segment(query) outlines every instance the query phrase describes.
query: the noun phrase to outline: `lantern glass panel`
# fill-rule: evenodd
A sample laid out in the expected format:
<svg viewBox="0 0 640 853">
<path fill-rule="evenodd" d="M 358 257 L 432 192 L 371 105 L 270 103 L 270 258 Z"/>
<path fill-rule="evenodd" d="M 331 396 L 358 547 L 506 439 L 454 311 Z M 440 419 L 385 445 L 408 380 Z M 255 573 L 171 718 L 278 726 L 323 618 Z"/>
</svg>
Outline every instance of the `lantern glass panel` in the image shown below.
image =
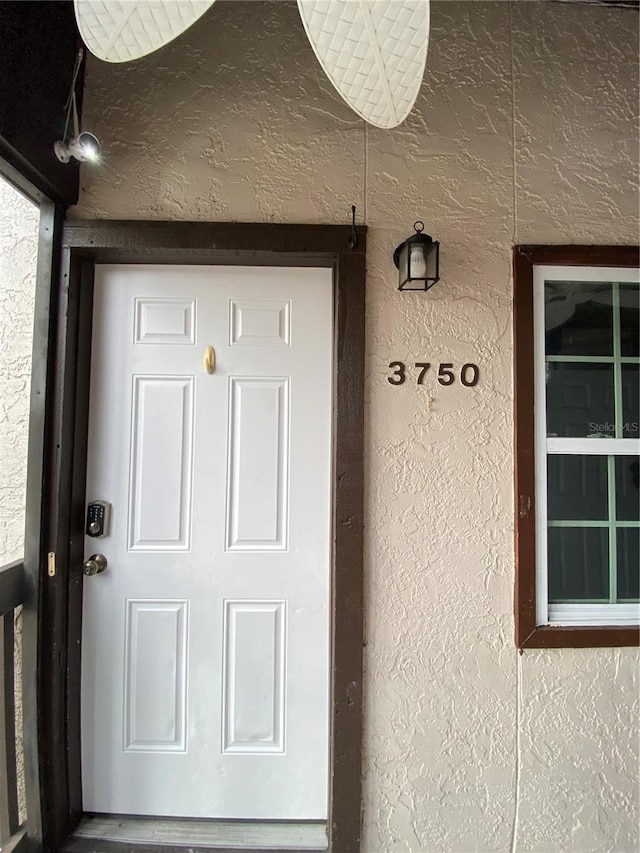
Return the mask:
<svg viewBox="0 0 640 853">
<path fill-rule="evenodd" d="M 438 262 L 439 256 L 439 242 L 434 242 L 425 246 L 426 253 L 426 278 L 430 280 L 433 283 L 439 279 L 439 266 Z"/>
<path fill-rule="evenodd" d="M 409 263 L 409 246 L 405 243 L 401 249 L 399 259 L 399 286 L 401 287 L 408 281 L 409 273 L 408 265 Z"/>
</svg>

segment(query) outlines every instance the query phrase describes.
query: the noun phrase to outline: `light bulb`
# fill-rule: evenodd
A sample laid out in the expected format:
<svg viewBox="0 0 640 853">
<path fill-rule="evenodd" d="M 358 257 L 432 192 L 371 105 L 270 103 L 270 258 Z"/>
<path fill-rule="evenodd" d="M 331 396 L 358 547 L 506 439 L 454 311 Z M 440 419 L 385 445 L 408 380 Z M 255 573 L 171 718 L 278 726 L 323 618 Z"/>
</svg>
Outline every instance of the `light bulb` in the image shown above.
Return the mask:
<svg viewBox="0 0 640 853">
<path fill-rule="evenodd" d="M 75 139 L 70 141 L 69 147 L 74 157 L 81 161 L 95 161 L 98 157 L 100 153 L 100 144 L 96 136 L 88 132 L 83 132 Z"/>
<path fill-rule="evenodd" d="M 422 244 L 416 244 L 411 246 L 410 253 L 410 263 L 409 265 L 410 275 L 412 279 L 422 279 L 426 278 L 427 270 L 424 254 L 424 248 Z"/>
</svg>

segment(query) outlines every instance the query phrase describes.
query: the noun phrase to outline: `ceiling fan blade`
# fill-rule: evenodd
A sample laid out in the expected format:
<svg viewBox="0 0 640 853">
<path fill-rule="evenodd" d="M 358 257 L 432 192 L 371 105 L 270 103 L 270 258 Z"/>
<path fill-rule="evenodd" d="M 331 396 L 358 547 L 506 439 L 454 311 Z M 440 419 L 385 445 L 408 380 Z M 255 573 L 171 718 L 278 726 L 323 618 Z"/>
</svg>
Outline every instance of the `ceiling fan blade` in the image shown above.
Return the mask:
<svg viewBox="0 0 640 853">
<path fill-rule="evenodd" d="M 379 128 L 394 128 L 404 121 L 415 104 L 425 70 L 429 33 L 429 0 L 297 0 L 304 26 L 315 53 L 328 77 L 341 96 L 354 111 L 369 123 Z"/>
<path fill-rule="evenodd" d="M 211 7 L 215 0 L 74 0 L 76 19 L 81 36 L 88 49 L 99 58 L 113 63 L 125 62 L 140 58 L 162 47 L 183 33 Z"/>
</svg>

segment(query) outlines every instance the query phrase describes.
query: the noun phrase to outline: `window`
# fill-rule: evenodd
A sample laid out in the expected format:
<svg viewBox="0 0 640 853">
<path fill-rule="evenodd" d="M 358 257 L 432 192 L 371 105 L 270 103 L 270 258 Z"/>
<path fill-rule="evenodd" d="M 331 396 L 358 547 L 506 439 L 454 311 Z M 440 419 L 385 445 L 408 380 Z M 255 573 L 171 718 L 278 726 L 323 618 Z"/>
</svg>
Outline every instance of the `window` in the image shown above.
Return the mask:
<svg viewBox="0 0 640 853">
<path fill-rule="evenodd" d="M 640 352 L 639 347 L 640 291 L 637 250 L 631 247 L 516 247 L 515 257 L 516 517 L 516 611 L 517 639 L 519 647 L 637 645 L 640 620 L 640 410 Z"/>
</svg>

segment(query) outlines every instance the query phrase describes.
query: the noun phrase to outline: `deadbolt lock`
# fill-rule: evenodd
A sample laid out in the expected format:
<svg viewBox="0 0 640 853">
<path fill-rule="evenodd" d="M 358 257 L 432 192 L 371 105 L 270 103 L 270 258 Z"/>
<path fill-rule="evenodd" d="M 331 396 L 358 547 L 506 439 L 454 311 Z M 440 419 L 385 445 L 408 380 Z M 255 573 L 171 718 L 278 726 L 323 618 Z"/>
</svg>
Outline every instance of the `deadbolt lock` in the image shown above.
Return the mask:
<svg viewBox="0 0 640 853">
<path fill-rule="evenodd" d="M 109 502 L 102 500 L 98 500 L 88 503 L 87 512 L 85 532 L 87 536 L 94 537 L 104 537 L 109 535 L 109 528 L 111 505 Z"/>
<path fill-rule="evenodd" d="M 104 572 L 107 566 L 107 560 L 105 556 L 101 554 L 93 554 L 83 565 L 83 574 L 86 576 L 92 576 Z"/>
</svg>

